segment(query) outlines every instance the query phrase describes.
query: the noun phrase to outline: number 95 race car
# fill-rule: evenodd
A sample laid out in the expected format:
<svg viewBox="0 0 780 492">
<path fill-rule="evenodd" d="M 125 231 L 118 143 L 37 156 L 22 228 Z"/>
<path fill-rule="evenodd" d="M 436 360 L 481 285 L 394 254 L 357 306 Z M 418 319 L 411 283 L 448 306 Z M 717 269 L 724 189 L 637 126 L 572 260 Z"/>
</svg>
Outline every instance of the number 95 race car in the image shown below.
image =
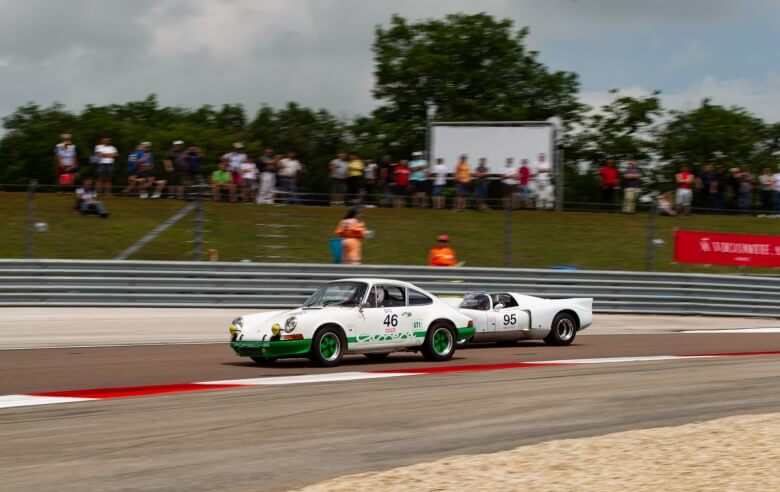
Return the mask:
<svg viewBox="0 0 780 492">
<path fill-rule="evenodd" d="M 519 340 L 542 340 L 549 345 L 568 345 L 572 343 L 577 333 L 592 324 L 592 298 L 576 298 L 552 300 L 508 292 L 497 292 L 493 293 L 481 292 L 467 294 L 461 299 L 447 299 L 446 301 L 471 318 L 476 329 L 474 336 L 464 342 L 490 342 L 513 343 Z"/>
<path fill-rule="evenodd" d="M 300 308 L 251 314 L 234 319 L 230 327 L 230 344 L 237 355 L 249 357 L 257 363 L 270 363 L 279 358 L 297 357 L 308 358 L 319 365 L 328 366 L 338 365 L 346 353 L 359 353 L 373 359 L 380 359 L 395 351 L 420 351 L 427 360 L 442 361 L 451 359 L 459 341 L 472 337 L 475 332 L 474 323 L 470 317 L 427 292 L 408 283 L 384 279 L 358 279 L 336 280 L 321 286 Z"/>
</svg>

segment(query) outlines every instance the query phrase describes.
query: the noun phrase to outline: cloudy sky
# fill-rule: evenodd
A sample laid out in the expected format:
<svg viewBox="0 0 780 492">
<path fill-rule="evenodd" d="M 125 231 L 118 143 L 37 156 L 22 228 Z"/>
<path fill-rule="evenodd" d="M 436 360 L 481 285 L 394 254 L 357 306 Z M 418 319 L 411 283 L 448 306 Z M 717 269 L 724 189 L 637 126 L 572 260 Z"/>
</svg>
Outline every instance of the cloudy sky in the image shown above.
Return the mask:
<svg viewBox="0 0 780 492">
<path fill-rule="evenodd" d="M 0 0 L 0 116 L 31 100 L 46 105 L 58 100 L 75 110 L 88 103 L 103 104 L 144 98 L 148 93 L 156 93 L 163 104 L 193 107 L 203 104 L 242 103 L 252 113 L 264 102 L 276 107 L 290 101 L 327 109 L 346 117 L 370 111 L 375 104 L 371 97 L 373 28 L 386 23 L 394 12 L 414 20 L 457 12 L 482 12 L 513 19 L 517 26 L 530 26 L 529 47 L 541 51 L 541 60 L 553 69 L 576 71 L 580 76 L 583 101 L 595 106 L 609 100 L 608 89 L 618 88 L 631 95 L 661 90 L 667 107 L 690 108 L 709 95 L 718 104 L 743 106 L 769 121 L 780 121 L 780 2 L 769 0 L 244 0 Z"/>
</svg>

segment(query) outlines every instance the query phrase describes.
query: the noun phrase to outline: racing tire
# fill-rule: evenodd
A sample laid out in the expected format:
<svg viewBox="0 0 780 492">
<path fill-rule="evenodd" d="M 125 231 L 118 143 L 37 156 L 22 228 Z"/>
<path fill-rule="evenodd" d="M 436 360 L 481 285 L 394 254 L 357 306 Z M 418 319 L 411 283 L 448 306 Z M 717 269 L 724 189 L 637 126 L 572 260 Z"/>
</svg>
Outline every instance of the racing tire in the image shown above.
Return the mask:
<svg viewBox="0 0 780 492">
<path fill-rule="evenodd" d="M 425 359 L 431 361 L 445 361 L 452 358 L 457 347 L 457 336 L 454 330 L 449 324 L 442 322 L 435 322 L 428 331 L 424 342 L 421 348 L 421 351 Z"/>
<path fill-rule="evenodd" d="M 545 344 L 555 346 L 566 346 L 571 344 L 575 339 L 577 331 L 577 321 L 570 313 L 558 313 L 554 318 L 550 332 L 544 339 Z"/>
<path fill-rule="evenodd" d="M 365 353 L 364 356 L 371 360 L 383 360 L 387 358 L 390 354 L 389 352 L 384 352 L 386 353 Z"/>
<path fill-rule="evenodd" d="M 341 331 L 337 327 L 329 326 L 321 329 L 317 332 L 312 340 L 312 344 L 310 354 L 310 359 L 316 364 L 325 367 L 333 367 L 338 366 L 343 358 L 346 347 L 346 341 Z"/>
<path fill-rule="evenodd" d="M 263 366 L 268 366 L 272 365 L 276 362 L 277 358 L 250 357 L 256 364 Z"/>
</svg>

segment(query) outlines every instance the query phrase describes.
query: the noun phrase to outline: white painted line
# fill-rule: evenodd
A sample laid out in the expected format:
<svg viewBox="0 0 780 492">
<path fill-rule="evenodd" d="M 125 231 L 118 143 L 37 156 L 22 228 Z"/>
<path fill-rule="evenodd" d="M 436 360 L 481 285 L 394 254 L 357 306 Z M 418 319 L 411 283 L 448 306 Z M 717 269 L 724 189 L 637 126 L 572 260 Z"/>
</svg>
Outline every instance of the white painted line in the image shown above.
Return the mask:
<svg viewBox="0 0 780 492">
<path fill-rule="evenodd" d="M 528 364 L 549 364 L 553 363 L 558 364 L 597 364 L 614 363 L 637 362 L 642 362 L 687 359 L 716 357 L 714 356 L 681 356 L 666 355 L 662 356 L 648 356 L 626 357 L 601 358 L 581 359 L 552 360 L 548 361 L 529 361 Z"/>
<path fill-rule="evenodd" d="M 18 394 L 14 395 L 0 395 L 0 408 L 9 408 L 42 405 L 65 403 L 85 401 L 92 401 L 96 399 L 90 398 L 62 397 L 38 396 Z"/>
<path fill-rule="evenodd" d="M 379 373 L 357 372 L 339 372 L 341 373 L 318 374 L 306 375 L 269 377 L 248 379 L 243 379 L 216 381 L 200 382 L 194 383 L 203 385 L 216 384 L 247 385 L 279 385 L 344 381 L 367 379 L 373 379 L 415 375 L 419 373 Z"/>
<path fill-rule="evenodd" d="M 780 333 L 780 327 L 766 327 L 764 328 L 755 328 L 733 329 L 723 329 L 687 330 L 681 331 L 678 333 L 710 334 L 725 333 L 735 334 L 744 333 Z"/>
</svg>

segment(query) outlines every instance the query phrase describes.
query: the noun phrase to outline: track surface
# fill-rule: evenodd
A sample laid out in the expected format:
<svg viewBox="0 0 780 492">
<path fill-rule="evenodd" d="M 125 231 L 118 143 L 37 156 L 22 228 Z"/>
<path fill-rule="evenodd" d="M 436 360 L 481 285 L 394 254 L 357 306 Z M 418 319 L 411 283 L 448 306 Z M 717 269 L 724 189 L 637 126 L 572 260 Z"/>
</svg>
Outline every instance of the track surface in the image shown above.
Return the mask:
<svg viewBox="0 0 780 492">
<path fill-rule="evenodd" d="M 495 451 L 552 439 L 596 435 L 615 431 L 684 423 L 731 415 L 780 411 L 780 356 L 759 356 L 563 367 L 541 367 L 474 373 L 460 373 L 321 384 L 263 387 L 2 410 L 0 414 L 0 490 L 280 490 L 350 473 L 386 468 L 460 454 Z M 234 356 L 225 344 L 0 351 L 0 394 L 117 386 L 157 384 L 328 372 L 431 367 L 415 354 L 396 354 L 379 364 L 358 356 L 348 358 L 340 369 L 318 369 L 303 361 L 282 361 L 272 368 L 262 368 Z M 579 337 L 575 346 L 557 348 L 531 342 L 510 347 L 482 346 L 459 351 L 451 365 L 625 356 L 780 351 L 780 334 L 664 334 Z"/>
</svg>

